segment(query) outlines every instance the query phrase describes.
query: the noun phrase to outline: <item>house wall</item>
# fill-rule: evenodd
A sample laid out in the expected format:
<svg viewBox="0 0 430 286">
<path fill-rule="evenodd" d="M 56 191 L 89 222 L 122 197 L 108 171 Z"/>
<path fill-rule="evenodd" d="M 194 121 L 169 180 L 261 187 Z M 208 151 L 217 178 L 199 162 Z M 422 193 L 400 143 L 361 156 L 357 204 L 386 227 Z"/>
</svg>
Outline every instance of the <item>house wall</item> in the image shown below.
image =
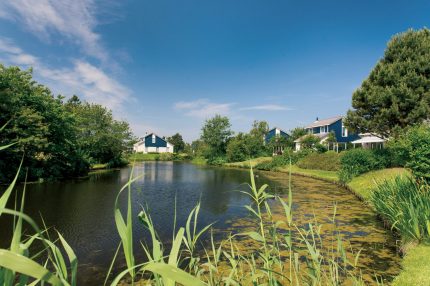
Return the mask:
<svg viewBox="0 0 430 286">
<path fill-rule="evenodd" d="M 350 142 L 356 140 L 360 138 L 357 134 L 351 133 L 348 129 L 348 136 L 344 137 L 342 135 L 342 120 L 339 120 L 329 126 L 329 131 L 331 132 L 332 130 L 335 134 L 337 142 L 341 143 L 345 143 Z"/>
<path fill-rule="evenodd" d="M 152 143 L 152 134 L 150 134 L 145 137 L 143 142 L 135 144 L 133 148 L 134 152 L 151 153 L 173 153 L 174 149 L 174 146 L 170 143 L 169 143 L 158 136 L 155 136 L 155 143 Z"/>
<path fill-rule="evenodd" d="M 266 134 L 265 139 L 266 144 L 268 144 L 272 138 L 276 136 L 276 130 L 278 130 L 275 128 L 271 130 Z M 290 136 L 285 132 L 284 131 L 277 129 L 281 132 L 278 134 L 283 137 L 287 138 Z"/>
</svg>

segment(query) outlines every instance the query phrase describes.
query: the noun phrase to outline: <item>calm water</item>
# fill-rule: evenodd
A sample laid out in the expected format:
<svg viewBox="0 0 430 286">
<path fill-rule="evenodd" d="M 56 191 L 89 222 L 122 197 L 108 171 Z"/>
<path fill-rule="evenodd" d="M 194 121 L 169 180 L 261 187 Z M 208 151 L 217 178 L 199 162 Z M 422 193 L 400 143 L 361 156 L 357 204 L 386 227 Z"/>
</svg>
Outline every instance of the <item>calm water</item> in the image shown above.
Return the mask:
<svg viewBox="0 0 430 286">
<path fill-rule="evenodd" d="M 87 180 L 28 185 L 25 212 L 35 219 L 42 217 L 47 225 L 61 232 L 77 254 L 79 261 L 79 285 L 101 285 L 119 241 L 114 221 L 113 212 L 114 203 L 118 190 L 127 182 L 131 171 L 130 167 L 119 170 L 94 174 Z M 149 211 L 161 238 L 167 242 L 171 240 L 176 197 L 177 211 L 177 225 L 184 225 L 189 212 L 200 199 L 201 203 L 200 225 L 205 225 L 216 221 L 215 227 L 220 230 L 233 230 L 240 226 L 253 225 L 247 218 L 248 212 L 242 207 L 249 202 L 248 197 L 234 190 L 244 189 L 243 183 L 249 181 L 249 172 L 244 170 L 201 167 L 186 163 L 166 162 L 144 162 L 134 167 L 135 176 L 143 175 L 133 186 L 133 213 L 137 214 L 144 205 Z M 333 205 L 337 202 L 337 219 L 340 231 L 357 250 L 363 248 L 362 256 L 364 265 L 389 279 L 399 271 L 399 258 L 396 253 L 395 243 L 390 233 L 384 230 L 371 211 L 366 208 L 354 196 L 334 185 L 309 178 L 293 177 L 293 190 L 295 206 L 295 217 L 303 224 L 312 219 L 315 214 L 319 222 L 325 223 L 333 214 Z M 281 193 L 285 191 L 288 181 L 286 174 L 258 173 L 257 184 L 268 183 L 271 187 L 271 191 Z M 147 239 L 146 232 L 136 218 L 134 224 L 135 250 L 139 259 L 143 254 L 138 242 Z M 3 217 L 0 221 L 0 247 L 7 247 L 12 224 Z M 117 264 L 117 270 L 125 264 L 121 259 Z M 125 207 L 126 201 L 124 196 L 120 203 Z"/>
</svg>

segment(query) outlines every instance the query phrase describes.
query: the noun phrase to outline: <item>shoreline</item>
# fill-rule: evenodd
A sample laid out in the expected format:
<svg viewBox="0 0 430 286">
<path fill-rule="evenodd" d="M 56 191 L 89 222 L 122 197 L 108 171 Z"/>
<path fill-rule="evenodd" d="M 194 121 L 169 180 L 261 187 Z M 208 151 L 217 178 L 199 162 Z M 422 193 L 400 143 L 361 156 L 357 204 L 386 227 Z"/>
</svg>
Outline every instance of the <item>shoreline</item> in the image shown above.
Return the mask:
<svg viewBox="0 0 430 286">
<path fill-rule="evenodd" d="M 346 185 L 339 182 L 335 171 L 323 171 L 307 169 L 302 169 L 292 164 L 291 173 L 293 175 L 311 178 L 334 184 L 343 188 L 354 195 L 365 205 L 373 210 L 378 218 L 391 232 L 395 239 L 398 235 L 387 223 L 383 216 L 374 210 L 369 200 L 370 192 L 373 187 L 379 182 L 391 179 L 398 175 L 406 175 L 411 174 L 406 169 L 398 168 L 383 169 L 369 172 L 356 177 Z M 399 248 L 399 255 L 402 257 L 400 273 L 394 279 L 391 285 L 398 286 L 426 286 L 430 285 L 430 245 L 423 243 L 413 243 L 403 244 Z M 244 162 L 228 163 L 224 166 L 231 168 L 249 169 L 255 165 L 255 160 L 249 160 Z M 288 174 L 290 171 L 290 166 L 277 168 L 268 172 L 283 173 Z"/>
</svg>

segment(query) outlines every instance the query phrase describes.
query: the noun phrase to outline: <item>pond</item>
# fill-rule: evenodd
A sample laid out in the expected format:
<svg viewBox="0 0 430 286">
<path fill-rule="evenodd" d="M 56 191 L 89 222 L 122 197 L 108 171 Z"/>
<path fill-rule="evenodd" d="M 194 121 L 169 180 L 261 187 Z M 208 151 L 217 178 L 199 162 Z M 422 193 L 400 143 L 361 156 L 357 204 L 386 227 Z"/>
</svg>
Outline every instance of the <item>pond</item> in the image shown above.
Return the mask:
<svg viewBox="0 0 430 286">
<path fill-rule="evenodd" d="M 41 224 L 41 216 L 48 227 L 58 229 L 76 252 L 79 260 L 79 285 L 99 285 L 103 284 L 106 273 L 119 242 L 119 238 L 114 222 L 113 209 L 115 199 L 119 190 L 129 179 L 131 168 L 127 167 L 122 169 L 91 174 L 90 179 L 28 185 L 25 206 L 25 212 Z M 244 188 L 249 179 L 249 170 L 204 167 L 178 162 L 145 162 L 137 164 L 134 168 L 134 176 L 142 176 L 133 184 L 132 193 L 133 214 L 138 214 L 143 205 L 148 209 L 159 234 L 163 241 L 169 242 L 172 236 L 176 202 L 177 225 L 184 225 L 188 214 L 197 203 L 201 201 L 201 211 L 198 225 L 203 226 L 215 222 L 214 227 L 219 230 L 234 230 L 249 223 L 249 213 L 243 206 L 250 203 L 248 197 L 236 190 Z M 292 183 L 296 217 L 303 224 L 316 217 L 319 222 L 326 223 L 332 215 L 337 204 L 336 218 L 339 230 L 356 250 L 363 249 L 361 256 L 370 275 L 377 274 L 382 275 L 388 281 L 399 272 L 399 259 L 396 249 L 396 242 L 389 231 L 385 230 L 372 211 L 367 208 L 352 194 L 338 186 L 315 179 L 293 176 Z M 272 192 L 284 193 L 288 184 L 288 175 L 280 173 L 258 172 L 257 185 L 268 183 Z M 135 253 L 138 258 L 142 258 L 144 254 L 138 242 L 147 238 L 147 232 L 135 217 L 134 224 Z M 1 217 L 0 247 L 7 247 L 12 230 L 10 222 Z M 123 196 L 119 202 L 125 209 L 127 197 Z M 120 259 L 116 265 L 117 270 L 124 266 L 124 261 Z M 218 237 L 225 232 L 219 231 Z"/>
</svg>

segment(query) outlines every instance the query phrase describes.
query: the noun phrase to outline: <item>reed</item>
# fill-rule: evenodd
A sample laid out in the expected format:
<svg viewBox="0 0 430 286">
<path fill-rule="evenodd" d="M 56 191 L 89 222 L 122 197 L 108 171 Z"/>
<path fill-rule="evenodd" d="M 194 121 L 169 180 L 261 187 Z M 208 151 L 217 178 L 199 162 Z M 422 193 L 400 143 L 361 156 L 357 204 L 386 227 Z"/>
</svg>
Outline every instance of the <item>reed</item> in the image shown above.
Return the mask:
<svg viewBox="0 0 430 286">
<path fill-rule="evenodd" d="M 386 181 L 378 185 L 371 196 L 371 200 L 377 212 L 381 214 L 389 222 L 393 229 L 397 230 L 401 236 L 404 242 L 430 240 L 430 186 L 424 182 L 417 182 L 414 178 L 407 176 L 397 176 L 394 180 Z"/>
</svg>

